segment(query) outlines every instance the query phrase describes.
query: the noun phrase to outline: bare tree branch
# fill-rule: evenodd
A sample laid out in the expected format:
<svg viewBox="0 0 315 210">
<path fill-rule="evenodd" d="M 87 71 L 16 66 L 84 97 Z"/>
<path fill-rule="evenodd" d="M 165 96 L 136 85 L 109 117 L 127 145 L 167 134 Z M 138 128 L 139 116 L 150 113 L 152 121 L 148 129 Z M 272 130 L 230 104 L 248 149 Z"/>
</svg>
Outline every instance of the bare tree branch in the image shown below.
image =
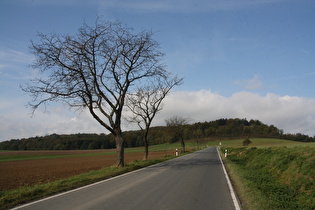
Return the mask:
<svg viewBox="0 0 315 210">
<path fill-rule="evenodd" d="M 180 141 L 182 148 L 181 150 L 184 154 L 185 152 L 185 144 L 183 135 L 183 131 L 184 125 L 188 124 L 189 120 L 189 118 L 186 118 L 178 116 L 174 116 L 165 120 L 167 126 L 172 130 L 173 134 L 174 141 Z"/>
<path fill-rule="evenodd" d="M 144 159 L 147 160 L 148 158 L 148 150 L 149 144 L 147 139 L 150 127 L 154 118 L 158 112 L 162 110 L 162 106 L 161 105 L 163 100 L 173 87 L 182 84 L 183 79 L 176 76 L 170 79 L 167 77 L 159 77 L 156 81 L 139 88 L 136 93 L 128 96 L 128 102 L 127 106 L 129 110 L 133 115 L 126 120 L 137 123 L 139 127 L 143 132 L 143 140 L 145 148 L 145 154 Z"/>
<path fill-rule="evenodd" d="M 54 101 L 63 102 L 74 108 L 83 109 L 87 108 L 93 117 L 103 126 L 115 136 L 117 151 L 117 166 L 124 166 L 124 139 L 122 138 L 121 123 L 122 113 L 127 99 L 127 95 L 148 80 L 156 81 L 168 74 L 161 62 L 164 54 L 159 51 L 159 43 L 153 40 L 153 33 L 148 31 L 144 31 L 137 34 L 130 28 L 119 22 L 104 22 L 97 20 L 94 26 L 89 26 L 85 24 L 79 29 L 77 35 L 64 35 L 50 34 L 52 35 L 37 34 L 40 40 L 39 43 L 31 42 L 30 48 L 31 53 L 35 55 L 36 61 L 32 67 L 41 70 L 43 77 L 32 80 L 30 84 L 27 84 L 21 88 L 30 94 L 33 99 L 31 106 L 34 112 L 40 106 Z"/>
</svg>

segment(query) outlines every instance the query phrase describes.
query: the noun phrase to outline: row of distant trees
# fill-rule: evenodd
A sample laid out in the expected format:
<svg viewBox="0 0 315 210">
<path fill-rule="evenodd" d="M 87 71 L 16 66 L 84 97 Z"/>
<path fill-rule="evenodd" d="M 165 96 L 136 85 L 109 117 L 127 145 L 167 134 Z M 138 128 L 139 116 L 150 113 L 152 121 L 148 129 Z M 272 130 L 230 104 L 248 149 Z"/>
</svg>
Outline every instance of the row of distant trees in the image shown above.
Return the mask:
<svg viewBox="0 0 315 210">
<path fill-rule="evenodd" d="M 147 138 L 149 146 L 150 145 L 166 143 L 182 142 L 182 150 L 185 150 L 185 140 L 196 140 L 196 142 L 205 138 L 215 139 L 220 138 L 246 138 L 251 137 L 280 138 L 289 140 L 305 142 L 315 142 L 315 138 L 302 134 L 283 134 L 283 131 L 272 125 L 267 125 L 257 120 L 237 119 L 223 119 L 207 122 L 201 122 L 187 125 L 187 119 L 178 117 L 173 117 L 166 120 L 167 126 L 152 127 Z M 112 134 L 79 134 L 63 135 L 54 134 L 41 137 L 35 137 L 24 139 L 15 139 L 8 141 L 0 142 L 0 150 L 75 150 L 98 149 L 108 149 L 115 148 L 115 140 Z M 129 131 L 123 132 L 126 147 L 135 147 L 144 146 L 143 133 L 140 129 L 136 131 Z M 183 122 L 179 120 L 186 120 Z"/>
<path fill-rule="evenodd" d="M 1 142 L 0 145 L 0 149 L 5 150 L 79 150 L 102 149 L 106 149 L 115 148 L 115 143 L 109 135 L 103 134 L 77 134 L 65 135 L 51 134 L 53 135 L 31 137 L 31 138 L 18 139 L 14 139 L 9 141 Z"/>
</svg>

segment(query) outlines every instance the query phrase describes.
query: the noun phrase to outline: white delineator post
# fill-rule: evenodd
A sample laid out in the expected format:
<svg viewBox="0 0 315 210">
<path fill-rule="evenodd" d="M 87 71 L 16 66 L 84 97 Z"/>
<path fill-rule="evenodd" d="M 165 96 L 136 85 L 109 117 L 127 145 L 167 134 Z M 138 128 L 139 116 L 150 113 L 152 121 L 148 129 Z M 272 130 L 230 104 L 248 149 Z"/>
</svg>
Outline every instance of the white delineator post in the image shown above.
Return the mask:
<svg viewBox="0 0 315 210">
<path fill-rule="evenodd" d="M 225 157 L 227 157 L 228 151 L 229 150 L 225 150 Z"/>
<path fill-rule="evenodd" d="M 177 157 L 178 155 L 178 149 L 176 149 L 175 154 Z"/>
</svg>

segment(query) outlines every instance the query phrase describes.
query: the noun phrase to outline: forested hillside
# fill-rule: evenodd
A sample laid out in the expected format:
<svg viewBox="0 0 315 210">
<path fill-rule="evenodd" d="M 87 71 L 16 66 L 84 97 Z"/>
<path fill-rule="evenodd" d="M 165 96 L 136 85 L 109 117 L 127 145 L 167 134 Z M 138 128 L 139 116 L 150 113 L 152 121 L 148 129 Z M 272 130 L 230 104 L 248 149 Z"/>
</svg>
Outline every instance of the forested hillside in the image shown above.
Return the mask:
<svg viewBox="0 0 315 210">
<path fill-rule="evenodd" d="M 283 134 L 283 131 L 272 125 L 267 125 L 257 120 L 237 119 L 221 119 L 213 121 L 191 124 L 181 126 L 181 132 L 179 137 L 178 132 L 173 132 L 175 128 L 163 126 L 157 127 L 153 127 L 150 129 L 149 138 L 150 145 L 159 144 L 167 142 L 172 143 L 178 141 L 182 138 L 185 140 L 208 138 L 225 138 L 230 137 L 237 138 L 250 137 L 281 138 L 289 140 L 309 142 L 313 142 L 315 141 L 314 137 L 310 137 L 299 133 L 297 134 Z M 95 149 L 104 149 L 115 148 L 115 142 L 111 134 L 79 134 L 63 135 L 54 134 L 41 137 L 35 137 L 24 139 L 14 139 L 0 143 L 0 150 L 72 150 Z M 141 131 L 127 131 L 123 133 L 126 140 L 126 147 L 132 147 L 143 146 L 142 135 Z"/>
</svg>

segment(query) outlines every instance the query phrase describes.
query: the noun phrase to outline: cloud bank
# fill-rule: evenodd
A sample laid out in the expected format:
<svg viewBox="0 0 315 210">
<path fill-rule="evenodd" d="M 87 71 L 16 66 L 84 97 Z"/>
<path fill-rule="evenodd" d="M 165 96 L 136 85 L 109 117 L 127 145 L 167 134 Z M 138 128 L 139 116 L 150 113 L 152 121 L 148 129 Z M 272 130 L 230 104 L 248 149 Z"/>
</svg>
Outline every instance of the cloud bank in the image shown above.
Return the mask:
<svg viewBox="0 0 315 210">
<path fill-rule="evenodd" d="M 219 118 L 238 118 L 257 119 L 269 125 L 273 124 L 280 129 L 283 129 L 285 133 L 297 133 L 299 132 L 313 136 L 315 133 L 315 99 L 287 96 L 281 96 L 271 93 L 264 96 L 250 92 L 239 92 L 235 93 L 230 97 L 225 97 L 207 90 L 202 90 L 195 92 L 178 92 L 174 93 L 167 98 L 165 104 L 165 108 L 161 116 L 165 117 L 175 115 L 190 117 L 192 119 L 196 122 L 215 120 Z"/>
<path fill-rule="evenodd" d="M 236 118 L 257 119 L 269 125 L 274 125 L 286 133 L 301 133 L 313 136 L 315 135 L 315 99 L 289 96 L 281 96 L 271 93 L 264 96 L 250 92 L 238 92 L 229 97 L 222 96 L 209 90 L 200 90 L 198 91 L 189 91 L 173 92 L 165 99 L 163 110 L 158 114 L 154 120 L 153 125 L 165 125 L 165 119 L 175 115 L 184 117 L 188 117 L 192 120 L 191 123 L 215 120 L 221 118 Z M 49 113 L 37 112 L 35 117 L 32 118 L 27 114 L 31 111 L 20 107 L 21 101 L 15 101 L 9 102 L 1 101 L 1 109 L 6 109 L 6 116 L 0 116 L 0 141 L 16 138 L 24 138 L 39 135 L 45 135 L 55 133 L 63 134 L 80 133 L 109 133 L 96 122 L 88 112 L 71 112 L 67 107 L 62 107 L 49 109 Z M 138 129 L 135 125 L 123 123 L 124 130 Z"/>
</svg>

